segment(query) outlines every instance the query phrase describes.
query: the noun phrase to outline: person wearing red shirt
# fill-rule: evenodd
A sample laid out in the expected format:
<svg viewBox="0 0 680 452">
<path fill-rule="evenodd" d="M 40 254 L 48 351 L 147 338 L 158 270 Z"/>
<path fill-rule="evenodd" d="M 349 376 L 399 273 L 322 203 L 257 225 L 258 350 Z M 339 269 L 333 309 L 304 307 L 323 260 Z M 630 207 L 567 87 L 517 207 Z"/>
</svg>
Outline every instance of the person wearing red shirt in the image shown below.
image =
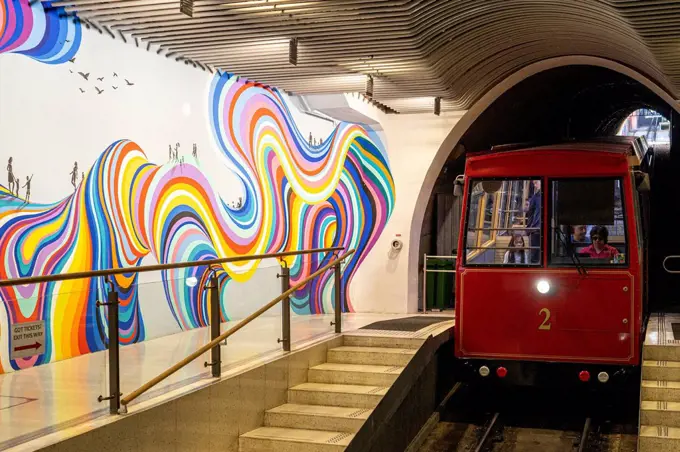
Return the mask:
<svg viewBox="0 0 680 452">
<path fill-rule="evenodd" d="M 617 249 L 607 244 L 608 238 L 608 231 L 606 227 L 602 226 L 595 226 L 590 230 L 591 245 L 581 250 L 579 254 L 594 258 L 606 258 L 608 259 L 618 255 L 619 253 Z"/>
</svg>

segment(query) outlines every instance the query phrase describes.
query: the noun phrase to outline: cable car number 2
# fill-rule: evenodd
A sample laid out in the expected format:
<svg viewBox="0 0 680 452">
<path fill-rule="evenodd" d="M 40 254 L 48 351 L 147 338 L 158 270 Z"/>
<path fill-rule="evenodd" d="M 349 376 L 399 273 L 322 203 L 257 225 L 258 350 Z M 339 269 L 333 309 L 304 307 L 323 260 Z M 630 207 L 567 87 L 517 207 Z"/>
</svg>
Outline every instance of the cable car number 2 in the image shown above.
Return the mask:
<svg viewBox="0 0 680 452">
<path fill-rule="evenodd" d="M 543 316 L 544 318 L 543 322 L 541 324 L 538 328 L 540 330 L 551 330 L 551 323 L 549 322 L 551 315 L 551 311 L 547 308 L 542 308 L 539 312 L 539 316 Z"/>
</svg>

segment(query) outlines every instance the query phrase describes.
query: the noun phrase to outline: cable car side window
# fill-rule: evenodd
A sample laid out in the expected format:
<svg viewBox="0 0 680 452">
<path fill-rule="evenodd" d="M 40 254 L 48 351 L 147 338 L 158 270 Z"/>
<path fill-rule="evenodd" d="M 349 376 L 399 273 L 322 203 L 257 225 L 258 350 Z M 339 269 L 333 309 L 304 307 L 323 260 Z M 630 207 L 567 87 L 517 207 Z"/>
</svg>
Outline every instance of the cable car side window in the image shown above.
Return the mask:
<svg viewBox="0 0 680 452">
<path fill-rule="evenodd" d="M 465 266 L 541 266 L 541 236 L 542 210 L 540 183 L 540 178 L 515 179 L 474 179 L 470 181 L 466 219 L 466 243 Z"/>
<path fill-rule="evenodd" d="M 550 253 L 549 264 L 553 266 L 600 267 L 627 266 L 627 234 L 623 203 L 622 178 L 590 178 L 588 179 L 567 179 L 551 180 L 549 205 L 550 213 L 550 228 L 549 243 Z"/>
</svg>

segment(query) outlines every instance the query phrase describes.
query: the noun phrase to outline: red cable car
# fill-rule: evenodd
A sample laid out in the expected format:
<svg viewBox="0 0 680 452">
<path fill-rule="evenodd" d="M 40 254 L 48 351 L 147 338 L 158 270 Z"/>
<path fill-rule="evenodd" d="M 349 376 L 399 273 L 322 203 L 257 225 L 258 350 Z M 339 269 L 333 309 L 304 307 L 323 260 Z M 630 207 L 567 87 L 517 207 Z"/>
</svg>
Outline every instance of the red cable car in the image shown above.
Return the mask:
<svg viewBox="0 0 680 452">
<path fill-rule="evenodd" d="M 458 194 L 463 186 L 463 206 L 456 269 L 456 313 L 455 356 L 479 378 L 508 380 L 515 384 L 535 385 L 571 382 L 583 384 L 603 384 L 636 371 L 641 359 L 643 316 L 646 304 L 646 249 L 643 230 L 643 216 L 647 204 L 648 178 L 644 170 L 647 147 L 644 139 L 616 137 L 594 141 L 519 149 L 508 146 L 467 157 L 465 174 L 456 180 Z"/>
</svg>

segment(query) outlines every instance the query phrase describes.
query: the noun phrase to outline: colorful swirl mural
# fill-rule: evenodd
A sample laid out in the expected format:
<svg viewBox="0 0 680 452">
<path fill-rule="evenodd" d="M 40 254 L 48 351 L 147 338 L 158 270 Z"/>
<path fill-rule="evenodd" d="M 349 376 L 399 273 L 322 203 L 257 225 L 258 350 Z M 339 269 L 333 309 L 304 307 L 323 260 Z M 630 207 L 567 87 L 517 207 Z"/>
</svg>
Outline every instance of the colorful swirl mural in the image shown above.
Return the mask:
<svg viewBox="0 0 680 452">
<path fill-rule="evenodd" d="M 221 73 L 210 81 L 209 118 L 215 142 L 227 170 L 233 172 L 242 183 L 243 201 L 237 208 L 224 202 L 194 161 L 154 165 L 136 143 L 126 140 L 114 142 L 98 157 L 72 195 L 48 205 L 23 200 L 0 185 L 0 279 L 114 268 L 133 268 L 147 255 L 162 263 L 203 260 L 219 257 L 336 246 L 358 250 L 343 266 L 343 284 L 346 288 L 388 221 L 394 206 L 394 184 L 383 145 L 376 133 L 356 124 L 340 123 L 320 145 L 310 145 L 298 129 L 282 95 L 277 90 Z M 105 349 L 107 341 L 106 311 L 95 304 L 107 296 L 107 281 L 95 279 L 67 281 L 0 289 L 0 373 L 25 368 Z M 0 53 L 17 53 L 49 65 L 71 61 L 81 46 L 82 32 L 79 21 L 48 1 L 0 0 Z M 168 308 L 181 330 L 208 325 L 207 292 L 201 289 L 211 274 L 206 266 L 163 272 L 162 285 Z M 146 339 L 145 323 L 139 303 L 138 276 L 133 272 L 118 276 L 112 283 L 119 295 L 121 343 L 130 344 Z M 46 352 L 42 355 L 11 361 L 7 336 L 10 324 L 46 320 Z M 298 291 L 291 299 L 293 308 L 299 314 L 331 313 L 334 287 L 331 271 Z M 219 270 L 223 320 L 230 318 L 227 288 L 232 281 L 247 281 L 259 267 L 257 261 L 226 265 Z M 293 285 L 330 260 L 330 255 L 315 255 L 287 258 Z M 347 293 L 343 310 L 352 311 L 352 303 Z M 198 284 L 186 285 L 188 277 L 196 277 Z"/>
<path fill-rule="evenodd" d="M 24 55 L 46 64 L 59 64 L 67 62 L 74 57 L 80 47 L 82 36 L 81 24 L 74 15 L 68 15 L 63 7 L 53 7 L 51 2 L 44 2 L 36 1 L 29 5 L 29 0 L 0 0 L 0 53 L 15 53 Z"/>
<path fill-rule="evenodd" d="M 27 203 L 0 188 L 0 279 L 110 268 L 135 267 L 149 253 L 162 263 L 332 246 L 358 249 L 356 255 L 344 265 L 343 282 L 348 285 L 357 268 L 385 226 L 394 204 L 394 185 L 383 149 L 369 137 L 370 132 L 355 124 L 340 124 L 321 146 L 309 146 L 295 126 L 281 96 L 274 90 L 225 75 L 215 78 L 211 89 L 213 130 L 228 167 L 238 175 L 246 193 L 241 207 L 231 208 L 212 190 L 210 182 L 194 163 L 156 165 L 148 161 L 141 148 L 131 141 L 114 142 L 97 160 L 73 195 L 55 204 Z M 1 289 L 9 324 L 46 319 L 49 341 L 45 355 L 12 361 L 6 349 L 0 355 L 0 372 L 31 366 L 105 349 L 107 339 L 105 311 L 95 305 L 106 296 L 106 282 L 99 280 L 79 280 Z M 165 272 L 162 276 L 167 303 L 180 328 L 187 329 L 208 325 L 207 294 L 202 288 L 211 271 L 206 266 Z M 135 274 L 131 273 L 114 279 L 120 299 L 121 340 L 125 345 L 145 339 Z M 330 313 L 334 286 L 330 272 L 297 292 L 291 301 L 297 313 Z M 224 319 L 229 319 L 229 301 L 224 295 L 231 279 L 247 280 L 259 265 L 256 261 L 225 265 L 218 274 L 222 294 Z M 288 259 L 293 283 L 313 272 L 331 256 L 307 256 Z M 199 281 L 193 288 L 184 283 L 191 275 Z M 347 296 L 345 311 L 353 310 Z"/>
<path fill-rule="evenodd" d="M 310 146 L 296 126 L 281 94 L 275 89 L 251 82 L 244 82 L 234 75 L 225 73 L 214 78 L 211 88 L 211 122 L 213 133 L 227 165 L 240 179 L 246 194 L 243 208 L 233 214 L 229 230 L 233 231 L 226 248 L 219 253 L 255 254 L 279 250 L 312 248 L 324 245 L 358 249 L 357 253 L 348 261 L 344 271 L 344 286 L 350 282 L 357 268 L 382 231 L 393 209 L 394 186 L 384 149 L 377 135 L 356 124 L 340 123 L 322 145 Z M 313 283 L 311 289 L 299 294 L 292 303 L 298 312 L 317 313 L 332 311 L 332 307 L 322 305 L 330 302 L 331 274 Z M 302 268 L 301 258 L 293 261 L 291 273 L 293 282 L 303 277 L 309 269 Z M 350 297 L 346 296 L 345 310 L 352 310 Z M 250 270 L 257 264 L 248 263 Z"/>
</svg>

